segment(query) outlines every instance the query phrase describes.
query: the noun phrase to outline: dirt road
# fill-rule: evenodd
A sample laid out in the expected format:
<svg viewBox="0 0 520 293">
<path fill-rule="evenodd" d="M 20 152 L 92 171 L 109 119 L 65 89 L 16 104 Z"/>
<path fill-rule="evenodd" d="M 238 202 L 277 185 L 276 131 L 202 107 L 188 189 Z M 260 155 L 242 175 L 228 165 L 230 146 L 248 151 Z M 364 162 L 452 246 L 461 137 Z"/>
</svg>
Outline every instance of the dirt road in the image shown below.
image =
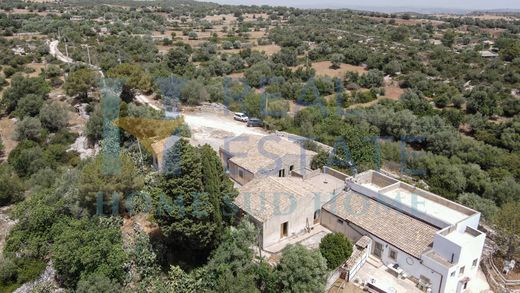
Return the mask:
<svg viewBox="0 0 520 293">
<path fill-rule="evenodd" d="M 65 63 L 72 63 L 75 61 L 69 57 L 66 56 L 58 50 L 59 41 L 55 40 L 50 42 L 49 43 L 49 53 L 56 58 L 61 61 Z"/>
<path fill-rule="evenodd" d="M 82 64 L 90 67 L 94 70 L 95 70 L 99 73 L 101 77 L 105 77 L 103 72 L 100 67 L 82 62 L 76 61 L 69 57 L 64 55 L 58 48 L 59 42 L 58 40 L 54 40 L 49 42 L 48 41 L 50 55 L 65 63 L 72 64 Z"/>
<path fill-rule="evenodd" d="M 231 137 L 243 134 L 257 135 L 264 136 L 268 133 L 259 128 L 251 128 L 246 126 L 246 123 L 242 122 L 234 121 L 231 114 L 230 115 L 202 112 L 188 112 L 182 114 L 186 123 L 191 129 L 193 142 L 203 145 L 204 144 L 208 144 L 216 150 L 223 144 L 225 139 Z"/>
</svg>

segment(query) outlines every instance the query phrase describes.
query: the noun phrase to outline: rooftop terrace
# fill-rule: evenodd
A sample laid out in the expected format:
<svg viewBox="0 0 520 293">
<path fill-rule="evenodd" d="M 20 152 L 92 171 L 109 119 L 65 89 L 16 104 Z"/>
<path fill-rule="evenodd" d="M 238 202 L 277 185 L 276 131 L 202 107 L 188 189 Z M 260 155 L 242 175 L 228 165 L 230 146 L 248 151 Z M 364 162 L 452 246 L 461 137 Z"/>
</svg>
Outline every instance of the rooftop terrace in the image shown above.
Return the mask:
<svg viewBox="0 0 520 293">
<path fill-rule="evenodd" d="M 400 181 L 375 171 L 368 171 L 358 175 L 350 181 L 351 188 L 368 196 L 409 214 L 413 216 L 424 215 L 429 218 L 436 219 L 436 222 L 441 222 L 445 224 L 444 226 L 455 224 L 477 212 L 437 195 Z"/>
</svg>

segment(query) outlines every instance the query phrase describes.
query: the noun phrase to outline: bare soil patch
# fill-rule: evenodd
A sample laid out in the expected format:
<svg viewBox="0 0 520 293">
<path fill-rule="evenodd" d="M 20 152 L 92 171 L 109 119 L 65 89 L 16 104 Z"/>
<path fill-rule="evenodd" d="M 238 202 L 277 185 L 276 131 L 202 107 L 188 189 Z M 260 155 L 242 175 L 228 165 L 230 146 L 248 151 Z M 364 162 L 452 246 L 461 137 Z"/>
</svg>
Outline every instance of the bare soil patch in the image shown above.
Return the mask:
<svg viewBox="0 0 520 293">
<path fill-rule="evenodd" d="M 236 16 L 235 18 L 233 14 L 222 14 L 218 15 L 206 16 L 204 19 L 211 22 L 216 21 L 216 22 L 220 21 L 223 21 L 223 23 L 228 24 L 235 22 L 236 22 Z M 225 18 L 225 20 L 222 19 Z"/>
<path fill-rule="evenodd" d="M 272 54 L 278 53 L 281 49 L 281 47 L 275 44 L 269 44 L 271 45 L 256 46 L 252 47 L 252 50 L 263 52 L 269 56 L 274 55 Z"/>
<path fill-rule="evenodd" d="M 224 50 L 226 49 L 220 49 L 218 50 L 222 53 L 232 54 L 236 54 L 241 53 L 239 52 L 243 49 L 230 49 Z"/>
<path fill-rule="evenodd" d="M 27 34 L 17 35 L 16 34 L 12 36 L 4 36 L 2 37 L 8 40 L 18 39 L 23 40 L 34 40 L 39 39 L 46 38 L 46 36 L 42 34 L 25 35 Z"/>
<path fill-rule="evenodd" d="M 242 72 L 236 72 L 238 73 L 233 73 L 226 75 L 229 77 L 235 80 L 237 80 L 244 77 L 244 73 Z"/>
<path fill-rule="evenodd" d="M 0 119 L 0 135 L 2 138 L 5 149 L 5 157 L 7 157 L 12 150 L 16 147 L 17 143 L 13 138 L 13 136 L 15 128 L 15 122 L 7 117 L 3 117 L 5 118 Z"/>
<path fill-rule="evenodd" d="M 37 14 L 41 16 L 47 16 L 49 13 L 46 11 L 38 12 L 40 11 L 32 11 L 32 12 L 26 9 L 14 9 L 10 11 L 10 14 Z"/>
<path fill-rule="evenodd" d="M 269 15 L 266 13 L 261 13 L 257 14 L 244 14 L 243 17 L 245 21 L 255 21 L 261 17 L 265 20 L 269 18 Z"/>
<path fill-rule="evenodd" d="M 46 66 L 45 64 L 39 63 L 31 63 L 27 65 L 26 66 L 26 67 L 34 69 L 35 71 L 27 75 L 30 77 L 38 77 L 42 71 Z"/>
<path fill-rule="evenodd" d="M 256 40 L 260 38 L 265 37 L 266 35 L 265 31 L 261 30 L 259 31 L 254 31 L 248 32 L 249 36 L 250 39 L 254 39 Z"/>
<path fill-rule="evenodd" d="M 295 101 L 291 100 L 289 102 L 289 113 L 294 115 L 295 114 L 306 107 L 307 106 L 297 104 Z"/>
<path fill-rule="evenodd" d="M 172 48 L 174 47 L 172 46 L 167 46 L 156 44 L 156 48 L 157 48 L 159 53 L 164 54 L 165 54 Z"/>
<path fill-rule="evenodd" d="M 316 76 L 322 75 L 326 75 L 326 76 L 343 78 L 346 72 L 356 72 L 360 74 L 366 73 L 367 70 L 361 66 L 356 66 L 348 64 L 341 64 L 340 69 L 332 69 L 331 67 L 332 63 L 329 61 L 323 61 L 319 62 L 312 63 L 312 68 L 316 70 Z"/>
<path fill-rule="evenodd" d="M 385 85 L 384 90 L 385 88 L 385 95 L 381 98 L 386 98 L 392 100 L 399 100 L 400 97 L 404 92 L 403 88 L 402 90 L 399 86 L 392 84 L 390 85 Z"/>
<path fill-rule="evenodd" d="M 485 33 L 487 33 L 495 37 L 497 37 L 499 36 L 506 31 L 506 29 L 492 28 L 481 28 L 480 30 Z"/>
</svg>

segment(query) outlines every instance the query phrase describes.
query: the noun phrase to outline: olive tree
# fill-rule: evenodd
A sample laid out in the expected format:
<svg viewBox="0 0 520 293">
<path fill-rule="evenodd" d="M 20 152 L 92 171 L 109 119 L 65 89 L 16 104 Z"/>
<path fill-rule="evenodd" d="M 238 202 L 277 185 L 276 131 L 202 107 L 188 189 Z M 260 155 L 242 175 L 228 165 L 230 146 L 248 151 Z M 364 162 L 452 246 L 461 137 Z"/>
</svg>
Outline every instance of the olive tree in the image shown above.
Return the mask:
<svg viewBox="0 0 520 293">
<path fill-rule="evenodd" d="M 34 117 L 27 117 L 22 120 L 18 121 L 15 126 L 14 138 L 19 141 L 26 140 L 40 141 L 42 132 L 42 127 L 41 123 L 39 119 Z"/>
<path fill-rule="evenodd" d="M 518 212 L 520 209 L 520 202 L 510 202 L 503 204 L 499 211 L 496 215 L 495 222 L 504 239 L 504 244 L 506 248 L 506 254 L 508 259 L 511 259 L 513 255 L 516 251 L 518 247 L 520 236 L 520 213 Z"/>
<path fill-rule="evenodd" d="M 309 250 L 300 244 L 286 246 L 282 252 L 282 256 L 276 270 L 277 277 L 279 282 L 280 292 L 324 292 L 327 275 L 328 274 L 326 259 L 322 256 L 318 250 Z"/>
<path fill-rule="evenodd" d="M 47 103 L 42 107 L 40 112 L 39 117 L 43 126 L 50 131 L 55 132 L 60 130 L 67 126 L 68 120 L 68 111 L 65 106 L 59 103 L 55 102 Z"/>
</svg>

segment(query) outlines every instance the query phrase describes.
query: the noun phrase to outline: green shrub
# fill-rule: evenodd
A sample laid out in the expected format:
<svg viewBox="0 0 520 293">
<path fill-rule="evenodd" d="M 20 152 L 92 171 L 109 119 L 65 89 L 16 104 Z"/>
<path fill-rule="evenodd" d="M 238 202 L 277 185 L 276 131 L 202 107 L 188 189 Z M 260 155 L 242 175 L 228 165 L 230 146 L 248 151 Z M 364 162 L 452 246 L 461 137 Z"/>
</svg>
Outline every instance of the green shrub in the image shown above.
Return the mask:
<svg viewBox="0 0 520 293">
<path fill-rule="evenodd" d="M 354 96 L 353 99 L 354 103 L 367 103 L 373 101 L 378 98 L 377 97 L 376 94 L 372 91 L 359 91 L 352 95 Z"/>
<path fill-rule="evenodd" d="M 37 259 L 27 258 L 16 259 L 17 271 L 17 283 L 22 284 L 34 280 L 42 274 L 46 267 L 46 263 L 42 261 Z"/>
<path fill-rule="evenodd" d="M 124 266 L 127 259 L 127 256 L 122 247 L 121 233 L 118 227 L 106 224 L 96 218 L 92 219 L 73 220 L 68 223 L 60 235 L 56 237 L 52 252 L 53 262 L 58 276 L 62 280 L 64 285 L 69 288 L 75 288 L 79 281 L 86 278 L 92 274 L 105 276 L 110 279 L 118 281 L 122 281 L 124 276 Z"/>
<path fill-rule="evenodd" d="M 2 137 L 0 135 L 0 156 L 3 156 L 5 151 L 5 145 L 4 145 Z"/>
<path fill-rule="evenodd" d="M 121 287 L 119 283 L 109 278 L 102 274 L 93 274 L 87 276 L 83 278 L 79 281 L 75 293 L 95 293 L 116 292 L 121 292 Z"/>
<path fill-rule="evenodd" d="M 10 259 L 1 259 L 0 266 L 0 284 L 7 284 L 12 283 L 16 281 L 17 272 L 15 263 Z"/>
<path fill-rule="evenodd" d="M 0 185 L 0 207 L 2 206 L 11 204 L 21 199 L 23 190 L 22 189 L 22 182 L 11 167 L 10 165 L 6 164 L 0 164 L 0 182 L 3 182 Z"/>
<path fill-rule="evenodd" d="M 5 67 L 4 69 L 4 73 L 7 78 L 8 78 L 15 74 L 18 71 L 15 68 L 11 67 Z"/>
<path fill-rule="evenodd" d="M 12 292 L 23 284 L 34 280 L 40 276 L 46 267 L 46 263 L 40 260 L 31 258 L 20 258 L 12 259 L 6 258 L 8 259 L 2 259 L 0 263 L 0 292 Z"/>
<path fill-rule="evenodd" d="M 351 243 L 349 239 L 347 239 L 345 235 L 341 233 L 333 233 L 325 236 L 322 240 L 319 246 L 322 256 L 327 260 L 327 264 L 328 268 L 332 270 L 338 267 L 349 258 L 352 253 L 353 248 Z"/>
</svg>

